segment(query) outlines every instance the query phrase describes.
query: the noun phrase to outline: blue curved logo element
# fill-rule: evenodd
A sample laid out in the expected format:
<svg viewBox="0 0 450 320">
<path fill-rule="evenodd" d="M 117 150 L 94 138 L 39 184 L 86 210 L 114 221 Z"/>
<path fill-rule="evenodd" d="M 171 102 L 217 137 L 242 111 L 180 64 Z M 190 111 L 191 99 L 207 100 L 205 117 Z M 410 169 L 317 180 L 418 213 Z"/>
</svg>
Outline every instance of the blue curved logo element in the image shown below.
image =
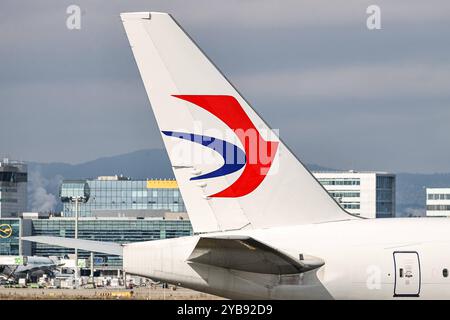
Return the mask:
<svg viewBox="0 0 450 320">
<path fill-rule="evenodd" d="M 169 131 L 162 131 L 163 135 L 170 136 L 200 144 L 213 150 L 220 154 L 224 160 L 224 164 L 218 169 L 208 173 L 191 178 L 190 180 L 197 180 L 217 177 L 227 175 L 235 172 L 241 169 L 246 164 L 246 157 L 245 153 L 242 149 L 235 145 L 226 141 L 217 138 L 189 133 Z"/>
</svg>

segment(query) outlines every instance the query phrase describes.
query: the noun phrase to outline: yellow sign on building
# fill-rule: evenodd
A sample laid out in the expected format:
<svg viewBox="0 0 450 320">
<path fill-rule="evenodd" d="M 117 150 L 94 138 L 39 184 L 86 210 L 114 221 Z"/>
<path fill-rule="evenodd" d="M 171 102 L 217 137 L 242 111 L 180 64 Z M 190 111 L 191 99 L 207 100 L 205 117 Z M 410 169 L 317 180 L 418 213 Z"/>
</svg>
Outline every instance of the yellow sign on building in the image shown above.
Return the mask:
<svg viewBox="0 0 450 320">
<path fill-rule="evenodd" d="M 147 188 L 149 189 L 153 189 L 157 188 L 162 189 L 174 189 L 178 188 L 178 185 L 176 180 L 147 180 Z"/>
</svg>

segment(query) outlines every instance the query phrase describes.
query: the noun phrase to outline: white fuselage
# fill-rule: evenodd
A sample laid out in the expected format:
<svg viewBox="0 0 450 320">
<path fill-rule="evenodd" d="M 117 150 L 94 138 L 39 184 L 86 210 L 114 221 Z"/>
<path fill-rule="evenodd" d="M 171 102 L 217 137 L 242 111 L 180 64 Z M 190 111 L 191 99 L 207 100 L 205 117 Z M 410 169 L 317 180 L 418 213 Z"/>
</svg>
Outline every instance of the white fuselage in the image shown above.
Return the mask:
<svg viewBox="0 0 450 320">
<path fill-rule="evenodd" d="M 187 237 L 130 244 L 124 247 L 124 268 L 126 272 L 229 298 L 240 299 L 412 299 L 450 299 L 450 275 L 445 278 L 446 269 L 450 271 L 450 218 L 399 218 L 397 219 L 376 219 L 343 221 L 265 229 L 225 232 L 219 235 L 246 235 L 288 254 L 294 257 L 304 254 L 321 258 L 325 263 L 322 267 L 302 274 L 288 275 L 273 275 L 244 272 L 201 264 L 193 264 L 186 261 L 197 243 L 199 236 Z"/>
</svg>

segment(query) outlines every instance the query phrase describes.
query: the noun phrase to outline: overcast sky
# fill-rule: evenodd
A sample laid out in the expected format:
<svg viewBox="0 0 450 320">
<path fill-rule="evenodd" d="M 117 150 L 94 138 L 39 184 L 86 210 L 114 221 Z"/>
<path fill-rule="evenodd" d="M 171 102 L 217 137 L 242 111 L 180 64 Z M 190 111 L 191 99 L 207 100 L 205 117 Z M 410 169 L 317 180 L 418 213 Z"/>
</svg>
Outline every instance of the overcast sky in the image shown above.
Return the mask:
<svg viewBox="0 0 450 320">
<path fill-rule="evenodd" d="M 273 128 L 277 128 L 284 140 L 303 161 L 335 168 L 379 170 L 398 172 L 450 172 L 450 0 L 421 1 L 417 0 L 373 1 L 354 0 L 304 1 L 267 1 L 261 0 L 229 1 L 168 1 L 99 1 L 43 1 L 1 0 L 0 8 L 0 155 L 22 160 L 76 163 L 142 149 L 162 147 L 162 142 L 118 14 L 125 11 L 166 11 L 171 13 Z M 79 5 L 83 11 L 80 30 L 66 29 L 66 8 L 72 4 Z M 381 30 L 368 30 L 366 26 L 366 7 L 375 3 L 381 7 Z"/>
</svg>

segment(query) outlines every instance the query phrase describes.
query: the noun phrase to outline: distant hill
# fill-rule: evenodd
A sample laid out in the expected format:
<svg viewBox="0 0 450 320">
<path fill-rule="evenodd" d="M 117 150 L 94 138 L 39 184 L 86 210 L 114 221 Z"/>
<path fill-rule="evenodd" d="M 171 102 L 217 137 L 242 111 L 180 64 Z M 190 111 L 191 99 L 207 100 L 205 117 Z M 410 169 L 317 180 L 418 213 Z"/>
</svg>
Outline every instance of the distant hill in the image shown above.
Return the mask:
<svg viewBox="0 0 450 320">
<path fill-rule="evenodd" d="M 82 179 L 93 178 L 103 175 L 118 175 L 122 174 L 134 179 L 161 178 L 174 178 L 173 173 L 169 164 L 169 160 L 165 151 L 161 149 L 153 149 L 149 150 L 142 150 L 121 155 L 101 158 L 91 161 L 74 165 L 63 163 L 40 163 L 32 162 L 28 163 L 29 178 L 28 197 L 28 209 L 31 211 L 59 211 L 63 208 L 58 198 L 60 185 L 63 179 Z"/>
<path fill-rule="evenodd" d="M 49 178 L 60 175 L 67 179 L 76 179 L 93 178 L 103 175 L 109 175 L 122 174 L 130 177 L 134 179 L 159 178 L 165 178 L 174 177 L 169 164 L 169 160 L 165 151 L 161 149 L 151 149 L 147 150 L 142 150 L 116 156 L 104 157 L 91 161 L 74 165 L 63 163 L 50 163 L 46 164 L 29 162 L 29 171 L 39 171 L 44 177 Z"/>
<path fill-rule="evenodd" d="M 94 178 L 101 175 L 124 175 L 134 179 L 161 178 L 174 178 L 173 173 L 170 167 L 168 157 L 164 149 L 150 149 L 142 150 L 121 155 L 101 158 L 91 161 L 74 165 L 62 163 L 29 163 L 29 210 L 38 211 L 60 210 L 61 206 L 58 197 L 60 183 L 64 179 L 77 179 Z M 450 186 L 450 174 L 428 174 L 398 173 L 397 178 L 397 216 L 425 215 L 425 187 L 443 187 Z M 309 169 L 315 171 L 328 171 L 337 169 L 328 168 L 313 164 L 306 164 Z"/>
</svg>

